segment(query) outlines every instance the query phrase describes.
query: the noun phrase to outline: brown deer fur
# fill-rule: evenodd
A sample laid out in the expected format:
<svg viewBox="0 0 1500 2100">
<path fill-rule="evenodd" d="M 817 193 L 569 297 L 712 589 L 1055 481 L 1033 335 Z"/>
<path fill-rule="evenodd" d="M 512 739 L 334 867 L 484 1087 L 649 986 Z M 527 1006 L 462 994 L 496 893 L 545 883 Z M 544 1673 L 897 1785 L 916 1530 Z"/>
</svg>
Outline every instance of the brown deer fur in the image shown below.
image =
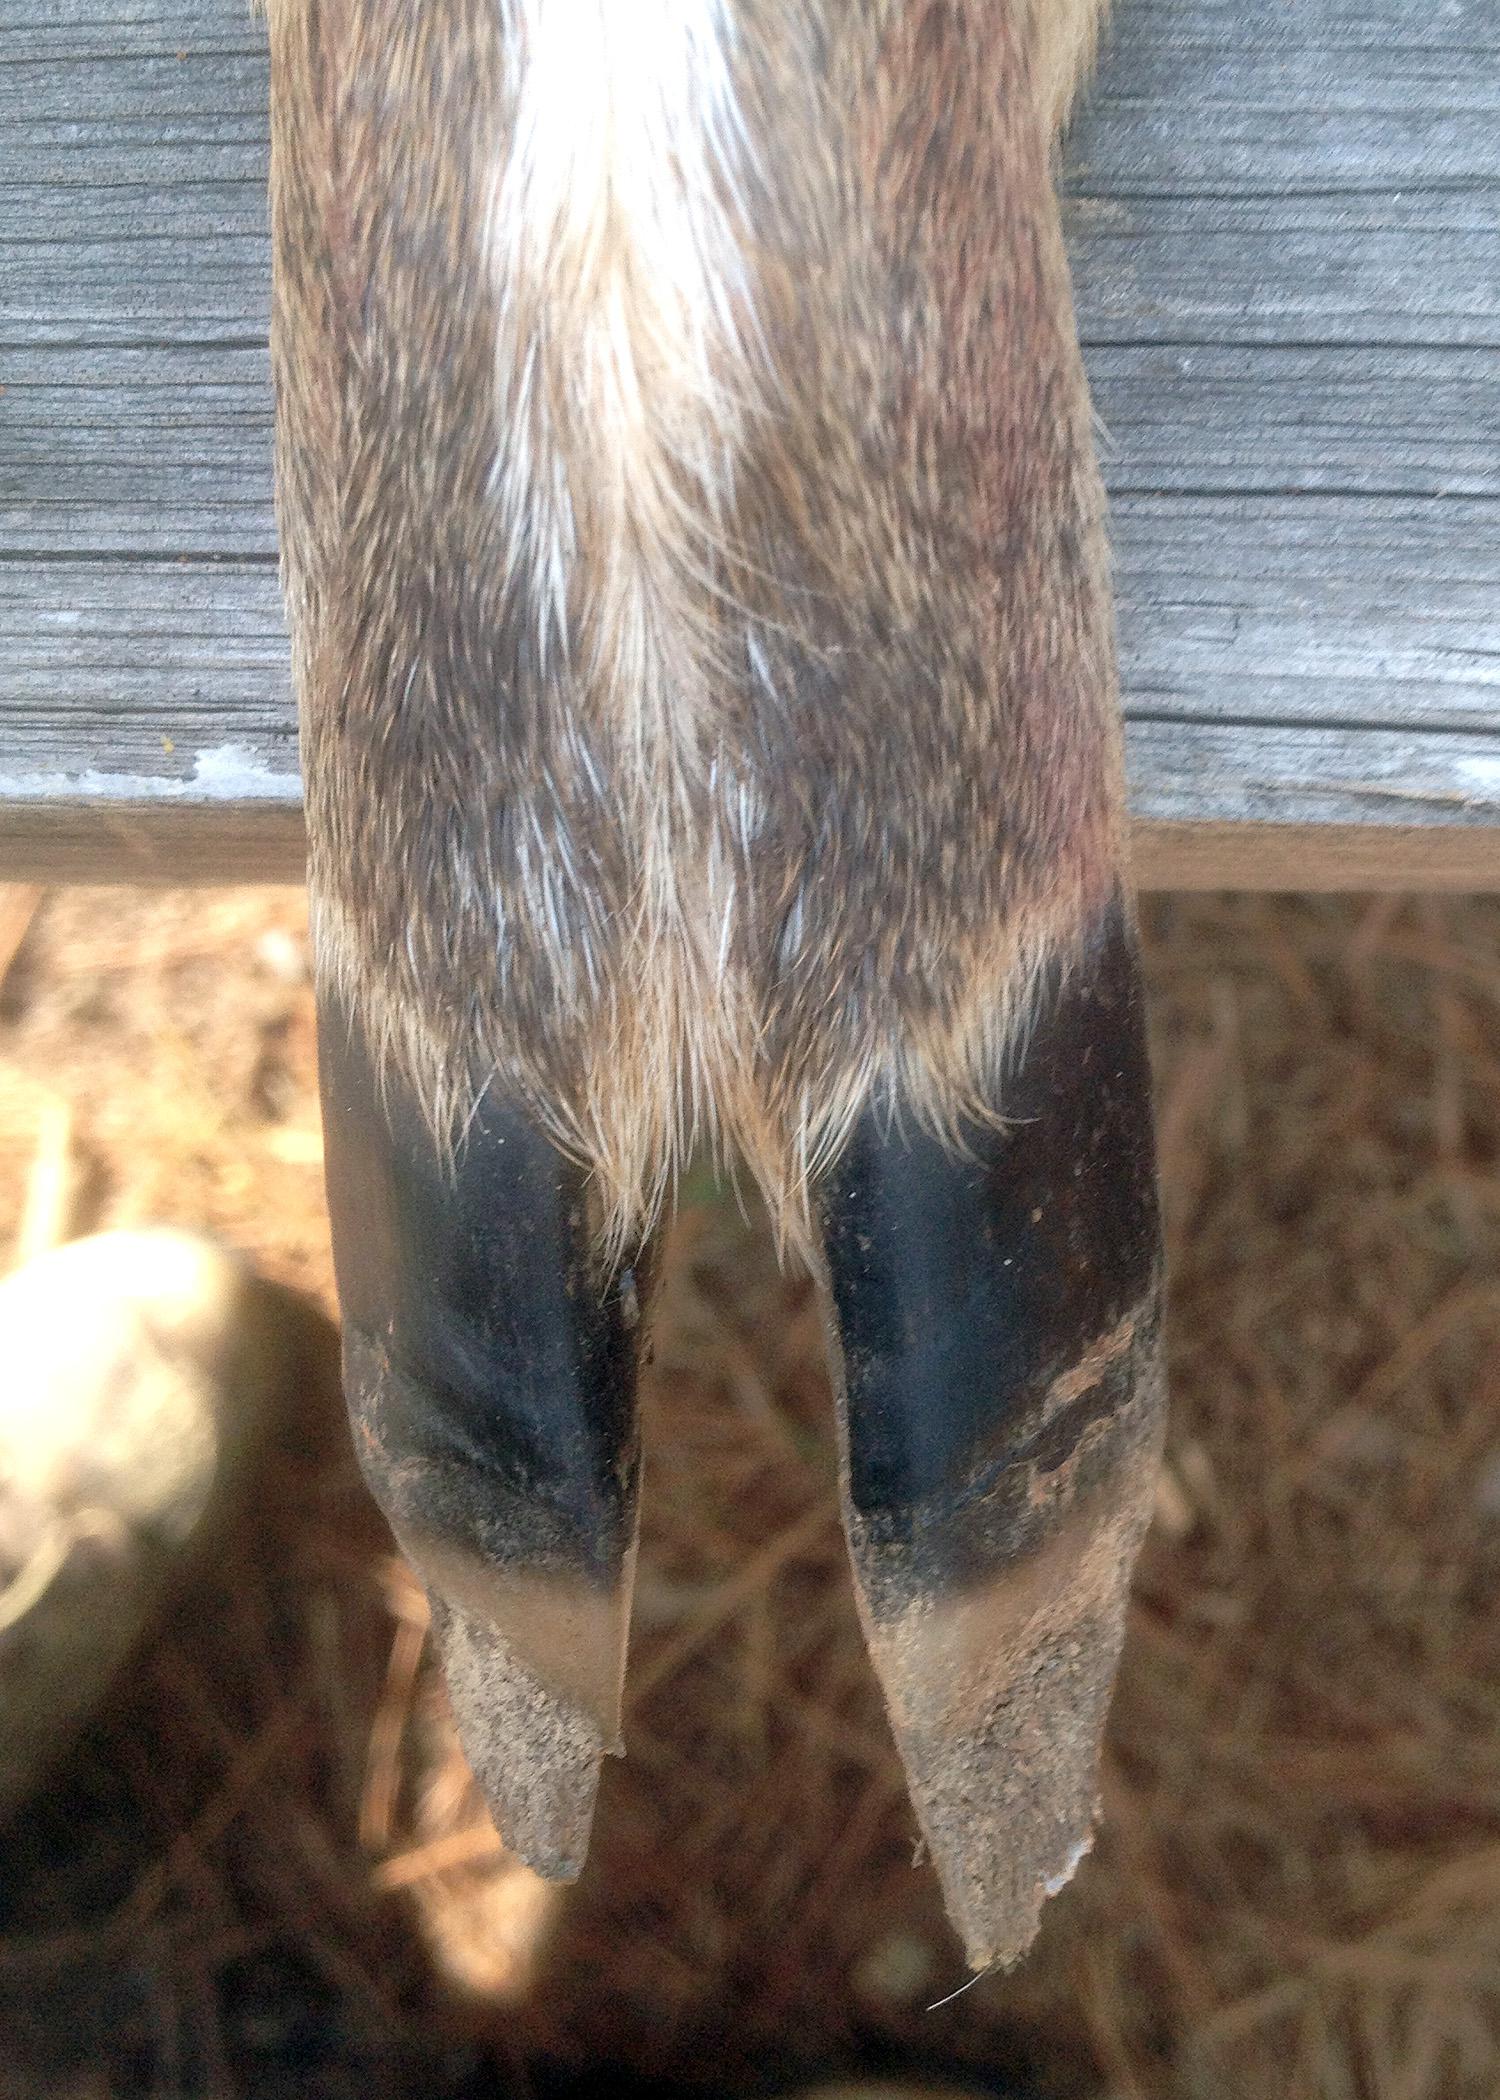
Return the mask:
<svg viewBox="0 0 1500 2100">
<path fill-rule="evenodd" d="M 696 1138 L 742 1150 L 788 1237 L 806 1236 L 808 1185 L 865 1104 L 888 1100 L 937 1130 L 1004 1107 L 1003 1066 L 1033 979 L 1116 889 L 1121 851 L 1121 791 L 1103 509 L 1054 191 L 1053 137 L 1093 38 L 1100 0 L 272 0 L 279 507 L 301 708 L 320 972 L 415 1090 L 445 1143 L 494 1075 L 593 1173 L 605 1237 L 622 1246 L 649 1222 Z"/>
</svg>

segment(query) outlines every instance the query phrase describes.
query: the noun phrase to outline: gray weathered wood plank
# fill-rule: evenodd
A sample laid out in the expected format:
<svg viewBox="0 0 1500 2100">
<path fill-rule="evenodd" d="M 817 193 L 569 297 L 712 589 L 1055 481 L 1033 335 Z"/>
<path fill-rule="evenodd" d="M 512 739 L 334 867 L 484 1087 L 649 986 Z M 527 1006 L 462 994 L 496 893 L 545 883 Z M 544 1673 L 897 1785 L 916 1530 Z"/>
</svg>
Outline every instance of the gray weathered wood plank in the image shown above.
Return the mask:
<svg viewBox="0 0 1500 2100">
<path fill-rule="evenodd" d="M 1500 8 L 1491 0 L 1117 0 L 1117 24 L 1090 107 L 1070 144 L 1072 235 L 1081 329 L 1108 442 L 1138 858 L 1147 881 L 1500 883 Z M 238 0 L 16 0 L 0 32 L 0 872 L 283 876 L 301 865 L 300 801 L 270 506 L 264 41 Z"/>
</svg>

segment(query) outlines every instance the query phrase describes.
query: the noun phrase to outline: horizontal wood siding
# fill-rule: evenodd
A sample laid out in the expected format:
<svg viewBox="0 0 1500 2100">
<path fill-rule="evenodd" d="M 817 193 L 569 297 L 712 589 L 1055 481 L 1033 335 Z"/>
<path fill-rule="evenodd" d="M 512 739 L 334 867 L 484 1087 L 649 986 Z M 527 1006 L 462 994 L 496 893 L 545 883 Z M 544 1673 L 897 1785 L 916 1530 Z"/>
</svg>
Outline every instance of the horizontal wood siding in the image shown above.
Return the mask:
<svg viewBox="0 0 1500 2100">
<path fill-rule="evenodd" d="M 1111 482 L 1138 864 L 1144 881 L 1252 885 L 1500 885 L 1500 9 L 1493 0 L 1117 0 L 1117 23 L 1068 157 L 1077 299 Z M 295 741 L 271 513 L 264 36 L 240 0 L 14 0 L 0 34 L 0 873 L 81 879 L 295 877 L 302 852 Z"/>
</svg>

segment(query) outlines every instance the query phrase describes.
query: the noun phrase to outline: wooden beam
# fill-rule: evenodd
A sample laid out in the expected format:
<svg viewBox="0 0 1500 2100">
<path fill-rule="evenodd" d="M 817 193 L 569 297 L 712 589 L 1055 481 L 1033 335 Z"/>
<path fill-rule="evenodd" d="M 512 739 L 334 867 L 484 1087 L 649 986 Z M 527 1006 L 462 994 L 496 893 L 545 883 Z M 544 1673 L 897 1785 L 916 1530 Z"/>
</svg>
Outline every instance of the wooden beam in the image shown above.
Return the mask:
<svg viewBox="0 0 1500 2100">
<path fill-rule="evenodd" d="M 1080 326 L 1107 441 L 1138 863 L 1147 884 L 1500 887 L 1500 13 L 1491 0 L 1304 0 L 1275 10 L 1228 0 L 1117 0 L 1115 30 L 1068 157 Z M 0 800 L 0 874 L 69 879 L 295 879 L 302 853 L 295 741 L 271 512 L 265 62 L 262 33 L 238 0 L 14 0 L 0 34 Z"/>
</svg>

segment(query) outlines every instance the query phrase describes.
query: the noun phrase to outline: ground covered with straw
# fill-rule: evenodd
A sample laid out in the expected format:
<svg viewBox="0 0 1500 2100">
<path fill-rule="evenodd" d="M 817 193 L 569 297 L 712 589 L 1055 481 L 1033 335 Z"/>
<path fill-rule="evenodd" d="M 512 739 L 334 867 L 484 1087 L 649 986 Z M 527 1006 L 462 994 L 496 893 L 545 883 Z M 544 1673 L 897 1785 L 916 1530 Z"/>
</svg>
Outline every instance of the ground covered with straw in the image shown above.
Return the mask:
<svg viewBox="0 0 1500 2100">
<path fill-rule="evenodd" d="M 687 1189 L 669 1255 L 646 1394 L 646 1512 L 624 1763 L 609 1768 L 586 1878 L 560 1898 L 506 1860 L 475 1801 L 427 1661 L 423 1604 L 358 1487 L 341 1428 L 329 1329 L 307 1316 L 300 1378 L 231 1541 L 191 1579 L 171 1618 L 42 1799 L 0 1834 L 0 2095 L 345 2098 L 626 2091 L 630 2079 L 735 2095 L 851 2068 L 939 2072 L 994 2093 L 1213 2100 L 1492 2100 L 1500 2079 L 1500 914 L 1494 902 L 1201 898 L 1153 902 L 1147 915 L 1171 1270 L 1171 1444 L 1111 1728 L 1102 1838 L 1022 1969 L 928 2011 L 964 1979 L 915 1835 L 845 1582 L 818 1311 L 806 1280 L 778 1276 L 761 1224 L 709 1183 Z M 292 892 L 137 893 L 0 891 L 0 1229 L 13 1257 L 99 1225 L 156 1221 L 208 1226 L 314 1302 L 330 1305 L 302 900 Z"/>
</svg>

